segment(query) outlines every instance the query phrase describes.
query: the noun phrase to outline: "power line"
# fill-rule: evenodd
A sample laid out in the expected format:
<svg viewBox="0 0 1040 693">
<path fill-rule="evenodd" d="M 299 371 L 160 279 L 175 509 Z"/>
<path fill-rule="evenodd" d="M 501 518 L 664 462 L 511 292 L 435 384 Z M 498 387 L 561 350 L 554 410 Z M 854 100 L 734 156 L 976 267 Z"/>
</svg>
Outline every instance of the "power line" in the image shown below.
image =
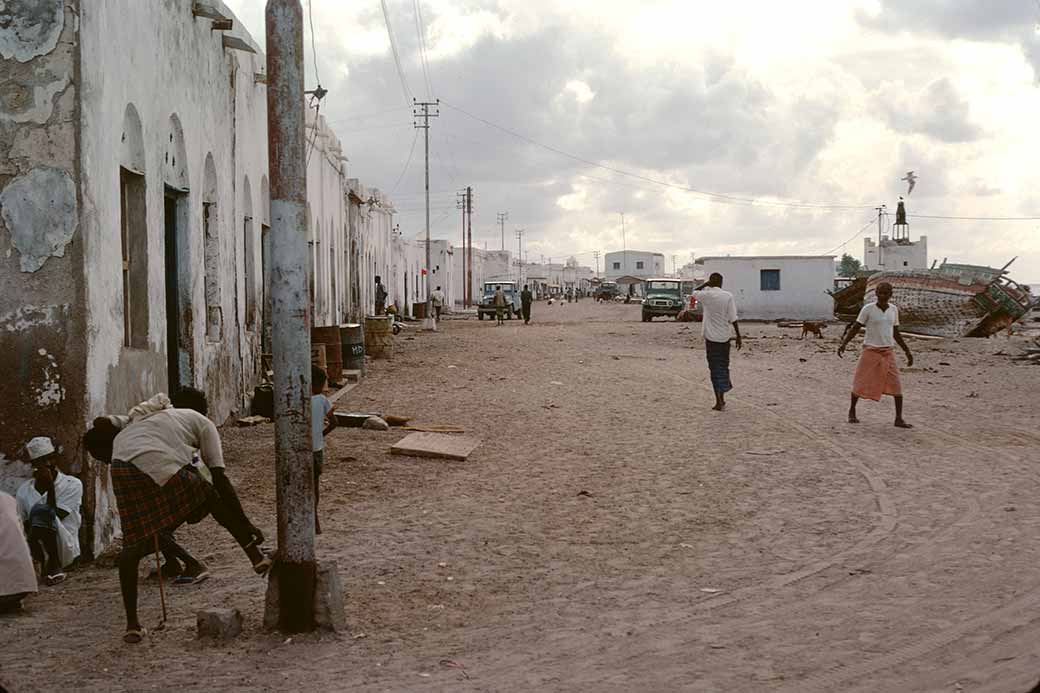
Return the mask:
<svg viewBox="0 0 1040 693">
<path fill-rule="evenodd" d="M 393 56 L 396 69 L 406 102 L 406 107 L 411 110 L 413 99 L 402 65 L 396 41 L 389 15 L 389 11 L 385 0 L 381 0 L 381 7 Z"/>
<path fill-rule="evenodd" d="M 1040 216 L 1020 217 L 979 217 L 957 216 L 926 215 L 918 214 L 907 214 L 908 218 L 951 220 L 982 221 L 1036 221 L 1040 220 Z"/>
<path fill-rule="evenodd" d="M 394 191 L 395 191 L 405 175 L 409 167 L 413 157 L 418 137 L 418 130 L 415 130 L 414 133 L 410 151 L 405 164 L 399 176 L 389 194 L 392 195 Z"/>
<path fill-rule="evenodd" d="M 875 223 L 876 219 L 872 217 L 869 221 L 865 224 L 853 235 L 848 239 L 834 248 L 827 252 L 820 255 L 831 255 L 836 251 L 842 248 L 862 234 Z"/>
<path fill-rule="evenodd" d="M 463 109 L 442 100 L 442 104 L 471 118 L 528 143 L 581 163 L 610 171 L 616 174 L 652 183 L 656 185 L 680 190 L 705 197 L 715 202 L 761 206 L 808 209 L 846 209 L 850 210 L 871 209 L 870 205 L 819 204 L 796 202 L 786 202 L 770 201 L 753 198 L 745 198 L 695 189 L 690 187 L 658 180 L 581 157 L 552 146 L 540 142 L 468 112 Z"/>
<path fill-rule="evenodd" d="M 427 97 L 432 99 L 433 95 L 432 83 L 430 79 L 425 38 L 425 24 L 423 18 L 420 4 L 420 0 L 414 0 L 415 16 L 416 27 L 419 41 L 419 50 L 421 63 L 427 89 Z"/>
<path fill-rule="evenodd" d="M 342 123 L 347 121 L 360 120 L 371 118 L 405 110 L 410 110 L 410 106 L 397 106 L 380 111 L 357 115 L 349 115 L 337 118 L 334 120 L 329 120 L 330 123 Z"/>
<path fill-rule="evenodd" d="M 308 0 L 308 15 L 310 30 L 312 49 L 312 53 L 314 64 L 315 80 L 319 87 L 321 82 L 318 71 L 318 65 L 316 49 L 315 35 L 313 19 L 313 8 L 312 6 L 313 0 Z"/>
</svg>

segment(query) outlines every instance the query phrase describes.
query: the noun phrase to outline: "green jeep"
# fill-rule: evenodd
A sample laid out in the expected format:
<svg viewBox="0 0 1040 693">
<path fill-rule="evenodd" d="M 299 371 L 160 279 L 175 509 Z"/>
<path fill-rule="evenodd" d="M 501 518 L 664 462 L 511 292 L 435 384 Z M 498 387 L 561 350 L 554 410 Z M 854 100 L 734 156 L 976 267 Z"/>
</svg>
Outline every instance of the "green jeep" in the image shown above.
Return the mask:
<svg viewBox="0 0 1040 693">
<path fill-rule="evenodd" d="M 685 306 L 681 290 L 682 284 L 679 279 L 648 279 L 645 284 L 645 297 L 642 304 L 642 322 L 650 322 L 654 317 L 665 316 L 676 318 Z"/>
</svg>

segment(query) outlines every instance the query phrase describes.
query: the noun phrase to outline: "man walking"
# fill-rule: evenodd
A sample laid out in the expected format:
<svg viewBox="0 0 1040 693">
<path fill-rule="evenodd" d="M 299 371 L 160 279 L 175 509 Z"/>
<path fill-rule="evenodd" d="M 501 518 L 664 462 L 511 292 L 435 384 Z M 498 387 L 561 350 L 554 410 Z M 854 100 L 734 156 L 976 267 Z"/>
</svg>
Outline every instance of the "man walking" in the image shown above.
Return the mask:
<svg viewBox="0 0 1040 693">
<path fill-rule="evenodd" d="M 374 315 L 380 316 L 385 314 L 386 302 L 388 295 L 388 293 L 381 281 L 381 276 L 375 276 Z"/>
<path fill-rule="evenodd" d="M 529 324 L 531 316 L 531 311 L 533 300 L 533 294 L 529 289 L 528 285 L 524 285 L 521 295 L 521 302 L 522 316 L 524 320 L 524 325 Z"/>
<path fill-rule="evenodd" d="M 865 305 L 848 331 L 838 349 L 838 355 L 842 358 L 848 344 L 860 330 L 865 328 L 864 346 L 854 376 L 848 419 L 849 423 L 859 423 L 856 412 L 858 400 L 862 398 L 879 401 L 884 394 L 893 396 L 895 401 L 895 426 L 901 428 L 913 428 L 902 418 L 903 398 L 899 371 L 894 354 L 893 345 L 897 344 L 903 349 L 909 366 L 913 365 L 914 359 L 899 330 L 899 312 L 897 306 L 890 302 L 893 290 L 888 282 L 879 284 L 876 290 L 876 302 Z"/>
<path fill-rule="evenodd" d="M 440 321 L 442 309 L 445 298 L 440 286 L 437 286 L 435 290 L 431 294 L 431 301 L 435 313 L 435 317 L 438 322 Z"/>
<path fill-rule="evenodd" d="M 710 377 L 716 400 L 712 410 L 723 411 L 725 407 L 725 393 L 732 389 L 730 374 L 731 337 L 730 325 L 735 333 L 735 344 L 738 351 L 742 349 L 742 338 L 739 330 L 738 317 L 734 298 L 731 293 L 723 290 L 723 276 L 718 273 L 712 273 L 707 281 L 691 293 L 703 307 L 703 334 Z"/>
<path fill-rule="evenodd" d="M 493 303 L 495 307 L 497 320 L 496 326 L 504 325 L 504 317 L 506 302 L 505 294 L 501 286 L 499 284 L 495 289 Z"/>
</svg>

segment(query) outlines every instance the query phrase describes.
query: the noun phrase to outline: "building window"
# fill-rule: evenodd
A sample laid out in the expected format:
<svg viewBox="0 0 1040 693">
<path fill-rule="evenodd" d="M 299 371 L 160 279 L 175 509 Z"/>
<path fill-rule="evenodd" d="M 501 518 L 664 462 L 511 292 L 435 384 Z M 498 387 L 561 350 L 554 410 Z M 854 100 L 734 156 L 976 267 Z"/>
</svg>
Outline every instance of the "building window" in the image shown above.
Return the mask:
<svg viewBox="0 0 1040 693">
<path fill-rule="evenodd" d="M 146 201 L 145 188 L 145 177 L 124 168 L 120 168 L 120 224 L 122 259 L 123 309 L 124 329 L 124 346 L 139 349 L 148 349 L 148 293 Z"/>
<path fill-rule="evenodd" d="M 213 342 L 220 341 L 222 337 L 222 319 L 220 273 L 220 252 L 219 225 L 217 221 L 216 204 L 203 202 L 203 211 L 204 260 L 207 339 Z"/>
<path fill-rule="evenodd" d="M 776 269 L 760 270 L 760 285 L 762 291 L 779 291 L 781 287 L 780 280 L 780 270 Z"/>
<path fill-rule="evenodd" d="M 614 262 L 613 261 L 612 266 L 614 270 L 620 270 L 621 268 L 621 263 L 619 262 Z"/>
<path fill-rule="evenodd" d="M 637 261 L 636 264 L 636 269 L 644 269 L 644 262 L 642 261 Z"/>
<path fill-rule="evenodd" d="M 255 258 L 256 252 L 255 236 L 253 228 L 253 219 L 249 216 L 245 216 L 243 224 L 245 264 L 244 270 L 245 278 L 246 327 L 248 331 L 255 331 L 257 311 L 257 291 L 256 262 Z"/>
</svg>

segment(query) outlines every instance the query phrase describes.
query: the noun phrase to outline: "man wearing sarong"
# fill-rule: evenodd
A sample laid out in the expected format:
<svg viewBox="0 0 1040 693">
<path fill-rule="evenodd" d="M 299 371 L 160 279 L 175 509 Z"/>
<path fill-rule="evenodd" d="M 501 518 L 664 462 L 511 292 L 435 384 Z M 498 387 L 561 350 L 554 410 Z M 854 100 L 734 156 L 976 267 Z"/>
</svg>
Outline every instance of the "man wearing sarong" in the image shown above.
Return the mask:
<svg viewBox="0 0 1040 693">
<path fill-rule="evenodd" d="M 895 402 L 895 426 L 901 428 L 913 428 L 903 418 L 903 398 L 899 371 L 894 354 L 893 348 L 896 343 L 904 350 L 909 367 L 913 365 L 914 359 L 899 330 L 899 312 L 897 306 L 891 303 L 892 287 L 889 283 L 880 283 L 876 290 L 876 302 L 864 305 L 855 322 L 847 332 L 838 349 L 838 356 L 842 357 L 848 344 L 861 329 L 865 329 L 864 346 L 854 376 L 848 419 L 849 423 L 859 423 L 856 411 L 858 400 L 862 398 L 879 401 L 882 395 L 892 395 Z"/>
<path fill-rule="evenodd" d="M 703 321 L 702 326 L 710 377 L 715 397 L 714 411 L 723 411 L 725 407 L 725 393 L 733 389 L 730 374 L 731 335 L 731 325 L 735 336 L 735 345 L 738 351 L 742 349 L 742 339 L 739 328 L 737 311 L 733 294 L 722 289 L 723 277 L 718 273 L 712 273 L 707 281 L 691 293 L 695 299 L 703 305 Z"/>
<path fill-rule="evenodd" d="M 141 558 L 159 547 L 161 535 L 170 533 L 185 522 L 197 523 L 209 514 L 230 533 L 245 552 L 257 574 L 265 575 L 273 562 L 260 550 L 264 535 L 248 520 L 226 474 L 219 434 L 214 423 L 194 410 L 172 408 L 166 395 L 158 395 L 131 411 L 128 424 L 121 431 L 110 417 L 98 417 L 84 437 L 85 446 L 94 459 L 111 464 L 112 479 L 123 533 L 124 546 L 119 559 L 119 577 L 127 623 L 124 642 L 139 643 L 145 635 L 137 616 L 137 569 Z M 193 459 L 196 449 L 201 453 L 202 465 L 195 464 Z"/>
<path fill-rule="evenodd" d="M 15 612 L 21 608 L 23 598 L 29 594 L 37 592 L 37 580 L 29 547 L 23 534 L 22 523 L 17 510 L 17 502 L 12 496 L 0 491 L 0 614 Z"/>
</svg>

